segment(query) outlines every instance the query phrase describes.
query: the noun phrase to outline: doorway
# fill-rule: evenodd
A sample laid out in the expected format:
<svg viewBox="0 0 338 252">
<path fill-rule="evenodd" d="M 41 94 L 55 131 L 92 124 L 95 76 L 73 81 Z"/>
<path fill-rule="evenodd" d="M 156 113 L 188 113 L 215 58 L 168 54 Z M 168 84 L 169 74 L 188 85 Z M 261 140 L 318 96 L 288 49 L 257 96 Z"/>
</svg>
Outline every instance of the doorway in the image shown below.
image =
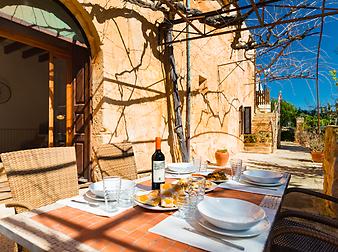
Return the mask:
<svg viewBox="0 0 338 252">
<path fill-rule="evenodd" d="M 9 88 L 10 97 L 5 104 L 0 104 L 0 110 L 7 111 L 0 121 L 7 122 L 7 128 L 17 140 L 15 144 L 8 141 L 0 145 L 0 152 L 40 147 L 65 146 L 76 145 L 78 176 L 88 178 L 90 170 L 90 140 L 91 118 L 90 87 L 90 57 L 89 50 L 86 46 L 71 42 L 66 39 L 54 36 L 50 34 L 16 22 L 0 16 L 0 48 L 3 52 L 0 63 L 0 82 L 4 86 Z M 1 70 L 6 68 L 11 70 L 5 72 Z M 21 77 L 20 81 L 12 77 Z M 19 134 L 25 134 L 26 139 Z M 3 134 L 8 136 L 8 132 Z"/>
</svg>

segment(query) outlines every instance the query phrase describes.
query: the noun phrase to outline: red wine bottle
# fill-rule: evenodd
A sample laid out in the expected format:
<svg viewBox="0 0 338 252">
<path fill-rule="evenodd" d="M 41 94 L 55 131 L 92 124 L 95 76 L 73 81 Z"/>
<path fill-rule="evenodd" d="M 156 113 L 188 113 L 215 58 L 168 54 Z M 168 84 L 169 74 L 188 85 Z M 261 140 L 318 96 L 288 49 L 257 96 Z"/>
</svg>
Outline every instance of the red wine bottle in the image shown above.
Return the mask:
<svg viewBox="0 0 338 252">
<path fill-rule="evenodd" d="M 164 183 L 165 181 L 165 157 L 163 153 L 161 151 L 161 138 L 156 136 L 155 141 L 156 145 L 155 146 L 156 148 L 154 153 L 152 156 L 152 190 L 156 190 L 160 189 L 160 185 Z"/>
</svg>

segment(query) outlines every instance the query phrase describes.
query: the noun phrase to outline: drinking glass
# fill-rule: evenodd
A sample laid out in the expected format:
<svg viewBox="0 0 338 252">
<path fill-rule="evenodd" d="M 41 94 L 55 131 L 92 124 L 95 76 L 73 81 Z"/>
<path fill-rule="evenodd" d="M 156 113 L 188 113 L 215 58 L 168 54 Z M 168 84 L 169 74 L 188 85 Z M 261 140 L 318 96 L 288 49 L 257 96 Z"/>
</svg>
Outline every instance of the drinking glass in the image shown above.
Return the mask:
<svg viewBox="0 0 338 252">
<path fill-rule="evenodd" d="M 242 160 L 240 159 L 234 159 L 230 160 L 231 167 L 232 179 L 232 180 L 237 181 L 241 180 L 240 179 L 241 174 L 242 170 Z"/>
<path fill-rule="evenodd" d="M 116 176 L 111 176 L 103 178 L 103 183 L 104 195 L 105 205 L 104 210 L 109 212 L 113 212 L 117 210 L 118 203 L 121 185 L 121 178 Z"/>
<path fill-rule="evenodd" d="M 201 165 L 202 161 L 200 156 L 197 156 L 193 158 L 193 165 L 196 170 L 196 171 L 200 171 L 201 169 Z"/>
<path fill-rule="evenodd" d="M 119 206 L 122 207 L 129 207 L 133 205 L 134 199 L 135 182 L 131 180 L 121 180 L 121 185 L 119 199 Z"/>
<path fill-rule="evenodd" d="M 189 196 L 192 198 L 196 198 L 196 205 L 202 200 L 203 200 L 205 193 L 205 178 L 201 176 L 195 176 L 191 177 L 187 188 Z"/>
<path fill-rule="evenodd" d="M 186 219 L 193 218 L 194 215 L 197 207 L 197 204 L 202 200 L 203 200 L 205 192 L 205 178 L 200 176 L 195 176 L 197 177 L 189 177 L 187 183 L 187 185 L 185 189 L 178 192 L 177 199 L 178 211 L 176 215 L 177 216 L 181 218 Z"/>
</svg>

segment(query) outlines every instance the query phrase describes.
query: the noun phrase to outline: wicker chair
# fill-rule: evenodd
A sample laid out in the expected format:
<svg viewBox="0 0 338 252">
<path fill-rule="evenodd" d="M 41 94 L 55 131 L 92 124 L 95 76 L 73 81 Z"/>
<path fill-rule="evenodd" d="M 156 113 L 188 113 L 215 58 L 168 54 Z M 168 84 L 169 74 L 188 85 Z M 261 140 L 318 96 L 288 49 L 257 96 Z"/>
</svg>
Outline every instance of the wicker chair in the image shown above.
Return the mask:
<svg viewBox="0 0 338 252">
<path fill-rule="evenodd" d="M 75 147 L 56 147 L 52 148 L 45 148 L 17 151 L 1 154 L 1 158 L 7 175 L 12 196 L 12 202 L 6 204 L 7 207 L 14 207 L 17 213 L 27 210 L 31 210 L 46 205 L 50 204 L 60 199 L 78 195 L 79 191 L 78 186 L 76 158 Z"/>
<path fill-rule="evenodd" d="M 137 178 L 137 171 L 136 166 L 133 149 L 131 143 L 116 143 L 112 144 L 103 144 L 98 147 L 93 151 L 94 153 L 99 172 L 96 171 L 96 176 L 92 179 L 95 181 L 101 180 L 104 176 L 119 176 L 125 179 L 133 180 Z"/>
<path fill-rule="evenodd" d="M 322 251 L 329 252 L 331 251 L 338 252 L 338 223 L 337 219 L 326 217 L 305 212 L 290 210 L 283 210 L 278 216 L 272 230 L 267 249 L 267 251 L 279 252 L 280 251 L 288 251 L 297 252 L 295 251 L 318 252 Z M 330 201 L 337 204 L 338 200 L 337 198 L 310 190 L 299 188 L 290 188 L 286 190 L 286 194 L 295 193 L 302 193 Z"/>
</svg>

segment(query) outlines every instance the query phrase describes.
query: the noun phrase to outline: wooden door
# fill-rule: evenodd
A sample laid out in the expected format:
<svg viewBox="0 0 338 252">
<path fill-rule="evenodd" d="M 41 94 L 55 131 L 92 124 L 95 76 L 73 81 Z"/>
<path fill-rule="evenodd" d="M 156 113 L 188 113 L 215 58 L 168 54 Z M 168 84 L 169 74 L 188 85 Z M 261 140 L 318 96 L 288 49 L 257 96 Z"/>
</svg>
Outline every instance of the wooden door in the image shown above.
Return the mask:
<svg viewBox="0 0 338 252">
<path fill-rule="evenodd" d="M 73 50 L 72 64 L 73 84 L 73 127 L 73 143 L 76 147 L 77 160 L 78 164 L 78 173 L 80 177 L 90 178 L 90 149 L 91 119 L 91 101 L 90 97 L 91 93 L 90 77 L 91 75 L 90 58 L 88 50 L 76 46 Z"/>
</svg>

